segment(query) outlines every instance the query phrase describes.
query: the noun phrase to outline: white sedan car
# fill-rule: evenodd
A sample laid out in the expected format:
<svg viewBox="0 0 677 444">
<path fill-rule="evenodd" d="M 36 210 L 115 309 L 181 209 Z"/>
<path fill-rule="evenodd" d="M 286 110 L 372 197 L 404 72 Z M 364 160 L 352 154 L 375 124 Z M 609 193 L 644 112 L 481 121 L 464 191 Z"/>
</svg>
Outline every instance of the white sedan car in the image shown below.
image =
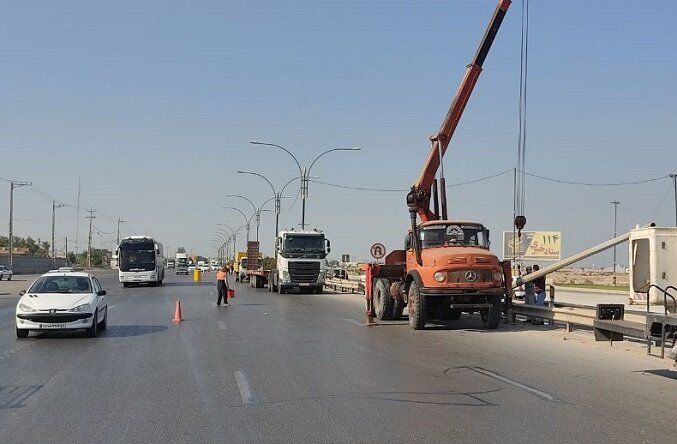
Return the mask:
<svg viewBox="0 0 677 444">
<path fill-rule="evenodd" d="M 18 338 L 26 338 L 30 331 L 86 329 L 88 336 L 93 337 L 97 336 L 99 330 L 104 330 L 107 325 L 107 307 L 106 294 L 97 278 L 88 273 L 78 272 L 65 272 L 59 273 L 51 272 L 43 275 L 34 281 L 28 290 L 20 292 L 21 297 L 17 303 L 16 314 L 16 334 Z"/>
</svg>

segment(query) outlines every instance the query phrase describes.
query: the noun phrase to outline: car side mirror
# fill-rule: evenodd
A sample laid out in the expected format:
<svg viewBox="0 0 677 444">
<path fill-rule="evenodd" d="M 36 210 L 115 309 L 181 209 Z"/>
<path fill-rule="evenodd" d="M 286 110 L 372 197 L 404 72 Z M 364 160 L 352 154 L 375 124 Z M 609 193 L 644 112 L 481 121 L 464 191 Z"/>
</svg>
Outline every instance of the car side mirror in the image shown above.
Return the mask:
<svg viewBox="0 0 677 444">
<path fill-rule="evenodd" d="M 22 296 L 26 294 L 26 290 L 21 290 L 19 293 L 20 296 Z"/>
<path fill-rule="evenodd" d="M 102 296 L 106 295 L 107 294 L 106 290 L 100 290 L 102 291 L 98 291 L 97 294 L 97 295 Z"/>
</svg>

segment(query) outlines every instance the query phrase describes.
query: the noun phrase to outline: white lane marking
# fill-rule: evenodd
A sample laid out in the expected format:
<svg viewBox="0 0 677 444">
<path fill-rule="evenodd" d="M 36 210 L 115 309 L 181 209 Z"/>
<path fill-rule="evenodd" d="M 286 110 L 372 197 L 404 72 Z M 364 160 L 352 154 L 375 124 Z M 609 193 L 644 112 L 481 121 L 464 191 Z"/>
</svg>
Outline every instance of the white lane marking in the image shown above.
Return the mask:
<svg viewBox="0 0 677 444">
<path fill-rule="evenodd" d="M 253 404 L 256 400 L 251 387 L 248 380 L 246 376 L 243 372 L 239 371 L 234 372 L 238 386 L 241 396 L 243 404 Z"/>
<path fill-rule="evenodd" d="M 356 320 L 351 318 L 352 319 L 342 319 L 342 320 L 350 323 L 356 325 L 360 326 L 364 326 L 364 324 Z"/>
<path fill-rule="evenodd" d="M 556 401 L 556 398 L 549 394 L 528 386 L 512 380 L 499 374 L 483 368 L 479 367 L 467 367 L 476 372 L 505 383 L 526 391 L 536 396 L 549 401 Z"/>
<path fill-rule="evenodd" d="M 226 325 L 224 321 L 218 321 L 219 328 L 222 330 L 227 330 L 227 329 Z"/>
<path fill-rule="evenodd" d="M 118 305 L 112 305 L 110 306 L 107 307 L 108 310 L 116 308 Z"/>
</svg>

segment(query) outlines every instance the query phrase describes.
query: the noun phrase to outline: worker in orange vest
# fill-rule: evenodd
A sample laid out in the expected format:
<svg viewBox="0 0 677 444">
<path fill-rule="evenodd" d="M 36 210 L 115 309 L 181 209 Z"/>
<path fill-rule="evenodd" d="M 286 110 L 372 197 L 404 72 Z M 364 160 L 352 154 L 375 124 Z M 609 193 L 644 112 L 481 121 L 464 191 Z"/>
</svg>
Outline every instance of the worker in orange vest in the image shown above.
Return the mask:
<svg viewBox="0 0 677 444">
<path fill-rule="evenodd" d="M 224 306 L 229 306 L 227 295 L 228 286 L 227 267 L 223 265 L 220 270 L 216 273 L 218 297 L 216 306 L 221 306 L 221 300 L 223 300 Z"/>
</svg>

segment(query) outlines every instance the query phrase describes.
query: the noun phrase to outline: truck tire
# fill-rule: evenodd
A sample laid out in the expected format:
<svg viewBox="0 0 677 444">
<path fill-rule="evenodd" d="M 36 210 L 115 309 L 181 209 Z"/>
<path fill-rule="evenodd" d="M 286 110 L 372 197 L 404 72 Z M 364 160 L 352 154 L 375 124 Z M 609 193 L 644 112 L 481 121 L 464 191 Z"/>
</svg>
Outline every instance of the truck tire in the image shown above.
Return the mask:
<svg viewBox="0 0 677 444">
<path fill-rule="evenodd" d="M 401 296 L 394 297 L 393 304 L 392 319 L 395 320 L 400 320 L 402 317 L 403 311 L 405 307 L 404 301 Z"/>
<path fill-rule="evenodd" d="M 419 330 L 424 329 L 426 322 L 426 305 L 425 296 L 421 295 L 419 287 L 416 281 L 412 281 L 409 288 L 408 293 L 409 324 L 412 329 Z"/>
<path fill-rule="evenodd" d="M 281 286 L 278 287 L 279 293 L 280 294 L 285 294 L 287 290 L 285 287 Z"/>
<path fill-rule="evenodd" d="M 315 289 L 315 293 L 318 294 L 322 294 L 323 292 L 323 287 L 319 287 Z"/>
<path fill-rule="evenodd" d="M 495 329 L 499 326 L 501 317 L 501 296 L 488 296 L 487 298 L 489 302 L 493 306 L 487 311 L 483 311 L 479 314 L 481 314 L 482 324 L 484 328 L 489 329 Z"/>
<path fill-rule="evenodd" d="M 449 319 L 452 320 L 456 320 L 460 319 L 462 312 L 460 309 L 452 309 L 450 315 Z"/>
<path fill-rule="evenodd" d="M 374 309 L 376 317 L 380 320 L 387 320 L 391 319 L 393 310 L 393 299 L 391 298 L 388 290 L 389 286 L 389 280 L 381 278 L 376 280 L 374 287 L 373 295 Z"/>
</svg>

